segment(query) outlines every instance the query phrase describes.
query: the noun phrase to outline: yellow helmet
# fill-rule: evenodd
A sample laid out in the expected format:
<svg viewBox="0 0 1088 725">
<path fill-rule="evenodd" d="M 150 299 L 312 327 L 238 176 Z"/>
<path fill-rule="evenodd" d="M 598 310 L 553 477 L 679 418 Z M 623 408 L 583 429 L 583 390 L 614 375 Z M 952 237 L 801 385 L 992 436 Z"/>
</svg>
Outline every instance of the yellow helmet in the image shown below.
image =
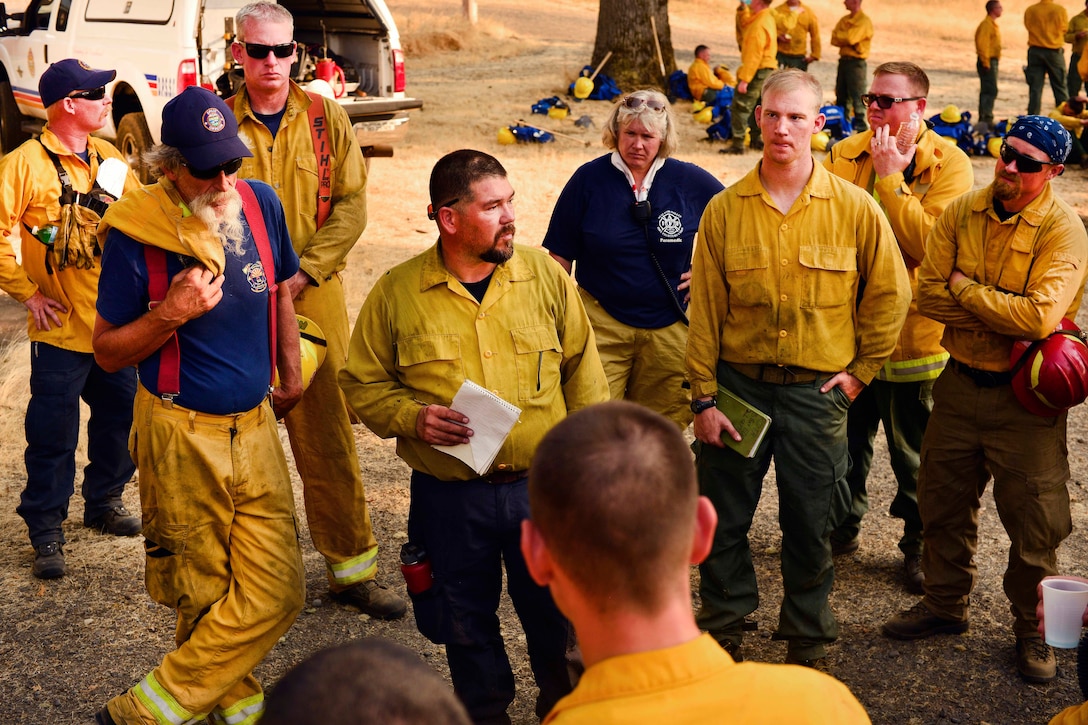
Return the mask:
<svg viewBox="0 0 1088 725">
<path fill-rule="evenodd" d="M 567 108 L 563 107 L 554 106 L 549 108 L 547 113 L 548 117 L 552 118 L 561 119 L 566 118 L 569 112 Z"/>
<path fill-rule="evenodd" d="M 594 89 L 594 82 L 585 76 L 581 76 L 575 81 L 574 88 L 574 93 L 575 97 L 581 100 L 587 99 Z"/>
<path fill-rule="evenodd" d="M 713 108 L 708 106 L 695 113 L 694 117 L 697 122 L 707 124 L 711 123 L 713 119 Z"/>
<path fill-rule="evenodd" d="M 692 106 L 692 110 L 693 114 L 697 114 L 705 108 L 707 104 L 700 100 L 694 100 Z"/>
<path fill-rule="evenodd" d="M 510 145 L 516 143 L 516 139 L 509 127 L 503 127 L 498 130 L 497 137 L 498 143 L 502 145 Z"/>
<path fill-rule="evenodd" d="M 962 118 L 961 112 L 956 105 L 950 104 L 943 109 L 940 115 L 940 119 L 946 123 L 958 123 Z"/>
<path fill-rule="evenodd" d="M 819 151 L 826 151 L 830 140 L 830 136 L 829 132 L 825 130 L 822 130 L 812 136 L 810 144 L 812 150 Z"/>
<path fill-rule="evenodd" d="M 325 336 L 322 330 L 315 322 L 302 315 L 296 315 L 300 337 L 300 350 L 303 390 L 308 388 L 326 356 L 327 344 Z M 277 370 L 274 385 L 278 387 L 280 383 L 279 374 Z"/>
<path fill-rule="evenodd" d="M 999 155 L 1001 146 L 1003 142 L 1003 138 L 995 136 L 988 139 L 986 145 L 988 153 L 996 159 Z"/>
</svg>

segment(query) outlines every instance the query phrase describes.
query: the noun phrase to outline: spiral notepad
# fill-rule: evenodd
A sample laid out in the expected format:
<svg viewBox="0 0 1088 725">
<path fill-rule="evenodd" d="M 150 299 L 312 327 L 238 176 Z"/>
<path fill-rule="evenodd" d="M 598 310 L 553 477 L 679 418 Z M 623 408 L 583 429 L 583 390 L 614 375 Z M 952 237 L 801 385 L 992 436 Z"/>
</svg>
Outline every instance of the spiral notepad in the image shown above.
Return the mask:
<svg viewBox="0 0 1088 725">
<path fill-rule="evenodd" d="M 473 432 L 468 444 L 449 446 L 434 445 L 434 448 L 457 458 L 473 469 L 479 475 L 484 475 L 490 467 L 511 430 L 520 417 L 521 409 L 470 380 L 466 380 L 459 389 L 449 407 L 469 418 L 468 426 Z"/>
</svg>

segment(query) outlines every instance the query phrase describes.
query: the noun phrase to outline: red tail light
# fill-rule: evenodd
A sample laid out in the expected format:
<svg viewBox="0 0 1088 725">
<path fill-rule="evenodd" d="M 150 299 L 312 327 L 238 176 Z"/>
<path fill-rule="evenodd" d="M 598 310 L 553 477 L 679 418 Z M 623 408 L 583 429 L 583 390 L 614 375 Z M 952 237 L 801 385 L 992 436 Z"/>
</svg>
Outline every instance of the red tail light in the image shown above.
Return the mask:
<svg viewBox="0 0 1088 725">
<path fill-rule="evenodd" d="M 179 64 L 177 74 L 176 93 L 182 92 L 185 88 L 198 85 L 197 63 L 195 59 L 185 59 Z M 213 86 L 209 83 L 202 83 L 201 86 L 210 90 L 214 90 Z"/>
<path fill-rule="evenodd" d="M 394 81 L 394 92 L 404 92 L 406 87 L 406 79 L 403 52 L 401 49 L 392 49 Z"/>
</svg>

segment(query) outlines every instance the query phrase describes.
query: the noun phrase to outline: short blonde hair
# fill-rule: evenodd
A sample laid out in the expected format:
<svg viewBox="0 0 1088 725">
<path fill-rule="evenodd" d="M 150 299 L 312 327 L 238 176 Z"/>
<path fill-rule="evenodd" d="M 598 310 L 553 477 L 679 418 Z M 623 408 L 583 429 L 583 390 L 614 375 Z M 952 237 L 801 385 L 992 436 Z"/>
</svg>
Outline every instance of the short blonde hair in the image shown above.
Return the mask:
<svg viewBox="0 0 1088 725">
<path fill-rule="evenodd" d="M 647 89 L 633 92 L 622 96 L 613 107 L 604 125 L 602 132 L 602 141 L 605 147 L 612 150 L 617 149 L 617 139 L 621 130 L 635 120 L 639 120 L 646 129 L 658 135 L 661 140 L 657 158 L 668 158 L 678 149 L 679 139 L 670 105 L 666 97 L 658 91 Z M 644 104 L 634 109 L 628 108 L 625 104 L 628 98 L 636 98 L 661 102 L 664 110 L 660 112 Z"/>
</svg>

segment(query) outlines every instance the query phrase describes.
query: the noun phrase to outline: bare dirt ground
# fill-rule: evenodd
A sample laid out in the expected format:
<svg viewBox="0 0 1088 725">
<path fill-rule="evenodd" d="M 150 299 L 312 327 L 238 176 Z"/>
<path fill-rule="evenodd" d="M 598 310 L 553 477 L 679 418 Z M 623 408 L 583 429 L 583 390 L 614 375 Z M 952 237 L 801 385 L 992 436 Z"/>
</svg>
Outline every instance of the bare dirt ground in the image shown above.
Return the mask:
<svg viewBox="0 0 1088 725">
<path fill-rule="evenodd" d="M 589 114 L 599 126 L 585 134 L 571 124 L 528 114 L 534 100 L 562 93 L 592 53 L 597 4 L 591 0 L 561 0 L 533 4 L 504 0 L 480 0 L 480 28 L 471 31 L 457 20 L 460 4 L 449 0 L 389 0 L 408 51 L 409 92 L 427 101 L 394 159 L 377 159 L 371 168 L 368 230 L 349 258 L 348 305 L 352 318 L 377 274 L 433 244 L 434 228 L 425 218 L 427 172 L 440 154 L 468 145 L 494 153 L 506 164 L 519 197 L 519 241 L 538 245 L 559 191 L 576 167 L 601 153 L 598 130 L 608 104 L 588 101 L 575 107 L 574 116 Z M 68 575 L 51 583 L 32 578 L 25 525 L 14 513 L 24 481 L 21 424 L 27 396 L 25 337 L 0 352 L 0 711 L 3 723 L 58 725 L 90 722 L 97 707 L 147 674 L 173 645 L 173 614 L 150 601 L 143 588 L 142 540 L 106 538 L 82 528 L 82 499 L 74 495 L 66 530 Z M 865 520 L 861 550 L 838 564 L 832 604 L 841 625 L 841 638 L 830 650 L 833 673 L 848 684 L 877 723 L 1038 723 L 1081 698 L 1076 681 L 1074 651 L 1058 651 L 1059 677 L 1048 685 L 1025 685 L 1014 672 L 1010 614 L 1000 585 L 1008 544 L 989 494 L 983 510 L 970 634 L 911 643 L 893 642 L 878 633 L 884 619 L 914 601 L 900 583 L 899 522 L 884 513 L 894 493 L 894 484 L 880 438 L 870 482 L 872 510 Z M 885 1 L 867 8 L 878 33 L 869 67 L 886 60 L 915 59 L 932 74 L 931 113 L 950 103 L 973 110 L 978 100 L 971 33 L 982 15 L 981 2 Z M 416 650 L 445 675 L 444 653 L 417 633 L 411 617 L 392 623 L 379 622 L 327 601 L 323 564 L 303 531 L 303 552 L 307 569 L 308 607 L 256 673 L 270 687 L 287 669 L 317 649 L 365 636 L 387 636 Z M 359 426 L 357 436 L 374 525 L 382 545 L 380 578 L 403 591 L 395 559 L 406 528 L 408 471 L 392 447 Z M 744 645 L 751 660 L 782 662 L 786 645 L 770 641 L 781 596 L 777 507 L 772 472 L 750 536 L 763 597 L 754 618 L 760 626 Z M 737 68 L 732 3 L 709 0 L 672 0 L 669 12 L 678 61 L 686 69 L 696 43 L 710 44 L 717 59 Z M 1059 550 L 1061 572 L 1088 576 L 1088 537 L 1080 526 L 1088 512 L 1085 407 L 1069 416 L 1074 532 Z M 1007 0 L 1002 24 L 1006 47 L 997 117 L 1023 112 L 1027 98 L 1020 67 L 1024 60 L 1025 35 L 1020 20 L 1026 0 Z M 728 185 L 740 178 L 757 159 L 719 156 L 690 116 L 690 103 L 674 106 L 684 143 L 678 156 L 701 164 Z M 520 691 L 511 711 L 516 723 L 531 723 L 534 691 L 520 628 L 508 603 L 503 602 L 503 624 Z M 561 138 L 549 145 L 498 146 L 495 131 L 519 118 L 587 139 L 589 146 Z M 837 1 L 811 2 L 820 18 L 826 59 L 812 68 L 833 99 L 834 56 L 825 45 L 832 26 L 844 10 Z M 1071 168 L 1054 186 L 1087 216 L 1086 172 Z M 992 159 L 975 159 L 976 187 L 992 178 Z M 0 304 L 0 320 L 21 317 L 12 304 Z M 125 498 L 131 511 L 140 509 L 134 485 Z M 301 488 L 296 479 L 296 495 L 301 513 Z"/>
</svg>

